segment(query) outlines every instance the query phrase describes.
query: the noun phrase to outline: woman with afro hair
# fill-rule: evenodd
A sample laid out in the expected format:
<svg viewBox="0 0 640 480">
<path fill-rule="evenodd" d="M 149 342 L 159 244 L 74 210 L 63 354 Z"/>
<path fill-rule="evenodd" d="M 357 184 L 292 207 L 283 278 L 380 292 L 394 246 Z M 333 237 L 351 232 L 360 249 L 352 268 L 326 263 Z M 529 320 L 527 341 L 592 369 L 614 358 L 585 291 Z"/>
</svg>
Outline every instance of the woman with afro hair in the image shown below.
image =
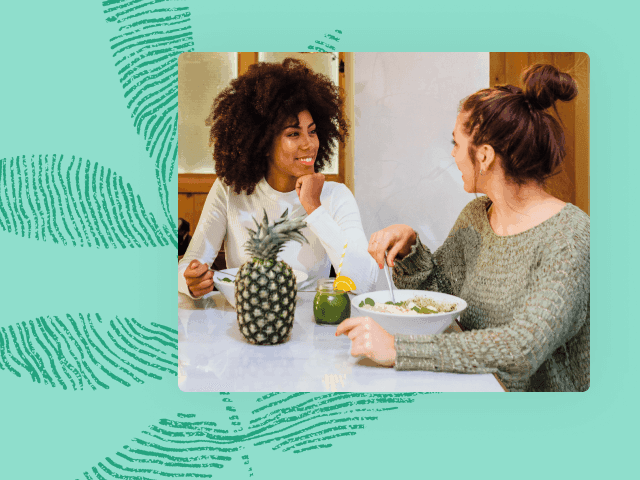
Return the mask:
<svg viewBox="0 0 640 480">
<path fill-rule="evenodd" d="M 294 241 L 286 243 L 279 257 L 294 269 L 308 273 L 308 278 L 302 288 L 314 286 L 318 279 L 329 276 L 331 265 L 338 269 L 344 245 L 348 245 L 341 273 L 354 281 L 358 291 L 370 291 L 377 280 L 378 269 L 369 253 L 357 205 L 351 191 L 343 184 L 326 181 L 320 171 L 329 161 L 337 142 L 344 142 L 348 132 L 338 88 L 325 76 L 315 73 L 302 61 L 288 58 L 281 63 L 258 63 L 250 66 L 247 72 L 231 82 L 216 98 L 206 124 L 211 127 L 210 136 L 217 178 L 208 196 L 192 240 L 179 266 L 179 290 L 193 298 L 199 298 L 213 290 L 212 272 L 207 268 L 215 259 L 224 240 L 227 268 L 239 267 L 250 259 L 243 246 L 249 238 L 247 228 L 254 228 L 252 217 L 261 218 L 265 209 L 269 219 L 275 220 L 288 209 L 291 217 L 307 214 L 307 226 L 302 232 L 310 243 L 302 245 Z"/>
</svg>

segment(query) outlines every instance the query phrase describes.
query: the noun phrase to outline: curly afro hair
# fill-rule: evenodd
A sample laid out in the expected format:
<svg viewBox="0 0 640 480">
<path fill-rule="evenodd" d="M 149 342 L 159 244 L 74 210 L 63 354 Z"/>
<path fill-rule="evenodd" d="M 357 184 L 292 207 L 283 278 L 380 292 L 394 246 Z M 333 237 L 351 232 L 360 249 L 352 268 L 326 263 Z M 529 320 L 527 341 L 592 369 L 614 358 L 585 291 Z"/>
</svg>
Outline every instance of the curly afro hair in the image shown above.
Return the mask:
<svg viewBox="0 0 640 480">
<path fill-rule="evenodd" d="M 302 61 L 287 57 L 281 64 L 263 62 L 251 65 L 246 73 L 234 80 L 216 97 L 206 124 L 210 128 L 210 145 L 214 146 L 213 158 L 217 175 L 239 195 L 243 190 L 252 195 L 257 183 L 268 174 L 268 156 L 277 134 L 281 132 L 289 119 L 296 118 L 301 111 L 308 110 L 314 120 L 319 141 L 319 147 L 314 166 L 315 173 L 319 171 L 329 162 L 337 141 L 343 142 L 348 134 L 348 125 L 343 113 L 343 101 L 339 89 L 328 77 L 314 72 Z"/>
</svg>

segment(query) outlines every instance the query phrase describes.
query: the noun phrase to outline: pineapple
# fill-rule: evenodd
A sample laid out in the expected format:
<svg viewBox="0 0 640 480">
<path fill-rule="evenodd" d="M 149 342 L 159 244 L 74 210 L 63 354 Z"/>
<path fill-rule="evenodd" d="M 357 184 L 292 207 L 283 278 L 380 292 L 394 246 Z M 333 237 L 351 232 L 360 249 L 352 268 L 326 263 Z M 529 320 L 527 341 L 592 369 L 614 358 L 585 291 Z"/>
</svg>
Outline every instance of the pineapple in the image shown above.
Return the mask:
<svg viewBox="0 0 640 480">
<path fill-rule="evenodd" d="M 270 225 L 265 210 L 262 225 L 254 218 L 257 227 L 256 231 L 249 229 L 250 238 L 244 245 L 245 249 L 253 258 L 240 267 L 235 282 L 235 293 L 237 316 L 240 331 L 251 344 L 268 345 L 283 343 L 288 340 L 293 325 L 297 292 L 296 279 L 292 269 L 288 264 L 275 258 L 282 249 L 283 244 L 290 240 L 309 242 L 299 231 L 306 226 L 304 217 L 288 219 L 288 208 L 280 218 Z"/>
</svg>

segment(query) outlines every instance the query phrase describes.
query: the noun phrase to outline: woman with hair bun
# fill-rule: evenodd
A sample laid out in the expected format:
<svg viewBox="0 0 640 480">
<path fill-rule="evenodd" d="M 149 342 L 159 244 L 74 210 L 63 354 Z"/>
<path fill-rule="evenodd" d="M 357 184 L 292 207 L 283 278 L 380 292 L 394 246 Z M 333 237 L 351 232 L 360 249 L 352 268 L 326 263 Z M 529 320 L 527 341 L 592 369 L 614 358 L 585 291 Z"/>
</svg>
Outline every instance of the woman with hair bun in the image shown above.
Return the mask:
<svg viewBox="0 0 640 480">
<path fill-rule="evenodd" d="M 496 373 L 509 391 L 586 391 L 589 387 L 590 219 L 580 209 L 549 194 L 544 190 L 544 183 L 561 165 L 565 153 L 563 128 L 548 111 L 558 100 L 568 102 L 578 94 L 573 78 L 550 65 L 533 65 L 523 73 L 523 89 L 510 85 L 480 90 L 462 101 L 453 133 L 453 156 L 462 176 L 465 191 L 486 194 L 470 202 L 463 210 L 443 245 L 434 254 L 422 244 L 416 232 L 407 225 L 393 225 L 373 234 L 369 244 L 369 252 L 381 268 L 384 261 L 394 269 L 394 282 L 400 288 L 439 291 L 462 297 L 469 306 L 461 317 L 462 333 L 430 335 L 391 335 L 368 317 L 346 319 L 338 328 L 335 335 L 346 334 L 352 341 L 351 355 L 365 355 L 380 363 L 401 370 L 424 370 L 461 373 Z"/>
<path fill-rule="evenodd" d="M 336 143 L 343 142 L 348 133 L 348 127 L 342 111 L 342 101 L 338 89 L 327 77 L 313 72 L 304 62 L 288 57 L 281 63 L 258 63 L 250 66 L 247 72 L 231 82 L 216 98 L 206 124 L 211 126 L 210 135 L 217 178 L 208 196 L 191 243 L 179 265 L 179 291 L 197 299 L 213 290 L 213 279 L 209 266 L 215 259 L 224 240 L 227 268 L 239 267 L 250 259 L 243 246 L 249 237 L 247 228 L 255 228 L 252 218 L 262 219 L 264 208 L 271 220 L 278 219 L 287 208 L 291 217 L 307 214 L 307 227 L 302 231 L 310 244 L 287 243 L 279 256 L 293 268 L 308 273 L 308 278 L 302 288 L 313 284 L 320 278 L 329 276 L 331 265 L 339 266 L 344 244 L 348 245 L 341 273 L 351 278 L 359 291 L 370 291 L 377 278 L 375 263 L 367 252 L 367 242 L 362 226 L 359 211 L 353 195 L 345 185 L 326 181 L 320 171 L 329 161 Z"/>
</svg>

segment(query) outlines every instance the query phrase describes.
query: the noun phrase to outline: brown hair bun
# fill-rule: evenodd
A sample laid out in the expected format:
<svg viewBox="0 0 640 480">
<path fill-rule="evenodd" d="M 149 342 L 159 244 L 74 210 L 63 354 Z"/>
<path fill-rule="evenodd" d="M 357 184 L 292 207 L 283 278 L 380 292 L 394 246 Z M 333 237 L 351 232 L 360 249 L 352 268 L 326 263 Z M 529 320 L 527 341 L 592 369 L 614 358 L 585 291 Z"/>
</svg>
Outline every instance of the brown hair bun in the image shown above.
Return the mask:
<svg viewBox="0 0 640 480">
<path fill-rule="evenodd" d="M 468 115 L 464 125 L 464 130 L 471 138 L 468 149 L 471 160 L 475 162 L 476 149 L 483 144 L 490 145 L 501 159 L 501 165 L 507 178 L 519 185 L 532 181 L 542 184 L 548 178 L 557 172 L 566 154 L 564 133 L 561 124 L 546 110 L 553 106 L 554 110 L 556 100 L 569 101 L 577 96 L 577 84 L 569 74 L 560 72 L 555 66 L 537 64 L 526 69 L 522 75 L 524 89 L 511 85 L 503 85 L 481 90 L 469 96 L 461 102 L 461 111 Z"/>
<path fill-rule="evenodd" d="M 577 85 L 575 81 L 569 74 L 561 72 L 553 65 L 541 64 L 535 64 L 523 71 L 522 80 L 524 86 L 523 91 L 525 98 L 531 105 L 534 109 L 545 110 L 554 105 L 557 100 L 566 102 L 575 98 L 578 93 Z"/>
</svg>

